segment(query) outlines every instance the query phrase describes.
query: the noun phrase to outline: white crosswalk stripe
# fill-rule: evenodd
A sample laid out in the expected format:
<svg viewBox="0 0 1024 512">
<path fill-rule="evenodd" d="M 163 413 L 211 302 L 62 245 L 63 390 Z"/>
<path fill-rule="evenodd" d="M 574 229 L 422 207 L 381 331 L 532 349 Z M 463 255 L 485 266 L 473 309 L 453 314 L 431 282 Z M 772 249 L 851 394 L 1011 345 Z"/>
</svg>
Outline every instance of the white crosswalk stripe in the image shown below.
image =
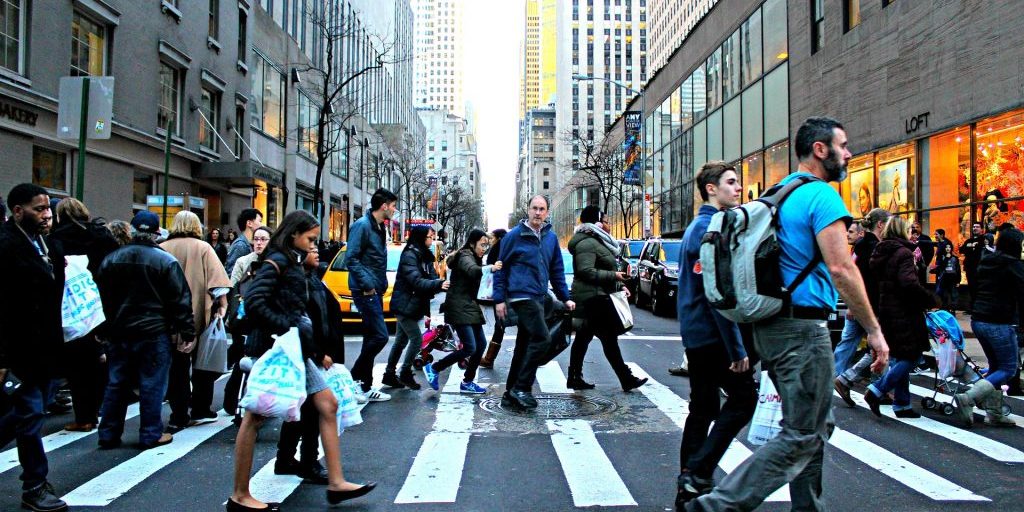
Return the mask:
<svg viewBox="0 0 1024 512">
<path fill-rule="evenodd" d="M 913 384 L 911 384 L 909 389 L 912 394 L 923 397 L 932 397 L 935 393 L 935 401 L 941 404 L 953 404 L 953 396 L 941 392 L 937 393 L 930 389 Z M 1013 420 L 1019 428 L 1024 428 L 1024 417 L 1014 414 L 1010 414 L 1009 418 Z M 982 409 L 977 407 L 973 410 L 976 414 L 984 416 L 987 413 Z"/>
</svg>

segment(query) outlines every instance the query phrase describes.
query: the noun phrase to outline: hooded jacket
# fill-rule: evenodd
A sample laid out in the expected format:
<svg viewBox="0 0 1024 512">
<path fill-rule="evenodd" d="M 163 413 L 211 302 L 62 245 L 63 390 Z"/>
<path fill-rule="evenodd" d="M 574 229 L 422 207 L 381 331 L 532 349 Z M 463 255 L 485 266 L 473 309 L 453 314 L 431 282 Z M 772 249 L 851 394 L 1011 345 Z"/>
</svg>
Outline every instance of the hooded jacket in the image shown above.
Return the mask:
<svg viewBox="0 0 1024 512">
<path fill-rule="evenodd" d="M 586 302 L 594 298 L 617 292 L 624 288 L 624 284 L 616 280 L 616 255 L 595 235 L 586 230 L 580 230 L 575 233 L 568 243 L 568 250 L 573 256 L 574 278 L 570 296 L 577 306 L 572 315 L 577 318 L 586 318 Z"/>
<path fill-rule="evenodd" d="M 918 279 L 913 252 L 915 247 L 913 243 L 905 239 L 887 238 L 877 245 L 870 259 L 871 272 L 877 283 L 878 294 L 876 312 L 883 333 L 889 346 L 891 358 L 916 361 L 923 352 L 929 349 L 928 332 L 925 320 L 925 311 L 940 304 L 937 297 L 921 285 Z"/>
<path fill-rule="evenodd" d="M 434 268 L 434 257 L 432 252 L 424 247 L 419 247 L 407 245 L 401 254 L 393 292 L 391 300 L 391 308 L 395 313 L 404 317 L 418 319 L 429 314 L 430 301 L 441 289 L 442 283 Z"/>
</svg>

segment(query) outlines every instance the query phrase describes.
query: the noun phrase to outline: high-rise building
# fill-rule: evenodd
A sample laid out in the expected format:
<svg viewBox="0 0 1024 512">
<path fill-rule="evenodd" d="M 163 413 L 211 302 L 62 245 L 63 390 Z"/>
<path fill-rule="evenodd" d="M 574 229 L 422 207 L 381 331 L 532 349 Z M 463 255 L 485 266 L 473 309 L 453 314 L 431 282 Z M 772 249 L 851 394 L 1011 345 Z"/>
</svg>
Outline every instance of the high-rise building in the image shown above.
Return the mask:
<svg viewBox="0 0 1024 512">
<path fill-rule="evenodd" d="M 552 101 L 555 93 L 555 78 L 557 31 L 556 22 L 557 4 L 556 0 L 527 0 L 522 58 L 523 74 L 521 78 L 520 109 L 520 119 L 523 119 L 528 111 L 546 105 Z"/>
<path fill-rule="evenodd" d="M 464 0 L 413 0 L 412 5 L 415 18 L 414 59 L 415 76 L 414 95 L 416 108 L 443 108 L 461 118 L 465 115 L 463 84 L 464 56 L 463 31 Z"/>
<path fill-rule="evenodd" d="M 682 43 L 699 21 L 708 13 L 718 0 L 650 0 L 649 12 L 651 20 L 650 27 L 650 76 L 667 63 L 669 57 Z"/>
</svg>

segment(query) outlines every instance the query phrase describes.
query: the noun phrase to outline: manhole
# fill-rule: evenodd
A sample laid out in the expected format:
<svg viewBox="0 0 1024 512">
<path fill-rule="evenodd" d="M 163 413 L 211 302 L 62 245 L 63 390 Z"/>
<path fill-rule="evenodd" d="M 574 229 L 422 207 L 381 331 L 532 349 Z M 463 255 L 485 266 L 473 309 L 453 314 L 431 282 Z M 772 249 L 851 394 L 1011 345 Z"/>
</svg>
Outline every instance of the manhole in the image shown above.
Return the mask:
<svg viewBox="0 0 1024 512">
<path fill-rule="evenodd" d="M 523 410 L 513 407 L 505 408 L 501 407 L 501 397 L 490 397 L 479 401 L 480 407 L 488 412 L 534 417 L 545 419 L 565 419 L 596 415 L 611 412 L 617 409 L 617 404 L 610 400 L 602 398 L 583 395 L 567 394 L 534 394 L 539 406 L 531 410 Z"/>
</svg>

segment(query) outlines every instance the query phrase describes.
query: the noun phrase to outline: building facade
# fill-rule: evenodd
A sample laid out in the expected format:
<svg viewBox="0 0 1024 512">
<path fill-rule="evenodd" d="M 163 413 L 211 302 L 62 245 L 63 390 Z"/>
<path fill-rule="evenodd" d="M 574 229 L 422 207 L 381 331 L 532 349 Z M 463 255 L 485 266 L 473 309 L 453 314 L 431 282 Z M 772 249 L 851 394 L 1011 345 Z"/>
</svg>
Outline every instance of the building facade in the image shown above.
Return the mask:
<svg viewBox="0 0 1024 512">
<path fill-rule="evenodd" d="M 547 107 L 531 109 L 527 114 L 523 124 L 525 128 L 525 142 L 517 173 L 513 212 L 524 208 L 529 198 L 539 194 L 550 196 L 556 192 L 554 185 L 555 169 L 555 110 L 552 104 Z"/>
<path fill-rule="evenodd" d="M 717 0 L 649 0 L 649 10 L 651 19 L 650 30 L 650 65 L 651 75 L 663 67 L 674 50 L 680 46 L 690 32 L 703 17 L 713 7 Z"/>
<path fill-rule="evenodd" d="M 526 0 L 525 9 L 524 39 L 522 57 L 522 86 L 520 94 L 520 119 L 524 118 L 529 110 L 546 105 L 555 99 L 555 77 L 557 30 L 556 20 L 557 8 L 557 0 Z"/>
<path fill-rule="evenodd" d="M 465 0 L 412 0 L 412 8 L 415 16 L 414 59 L 414 95 L 416 108 L 442 108 L 459 117 L 466 117 L 463 85 L 464 59 L 463 20 Z"/>
</svg>

